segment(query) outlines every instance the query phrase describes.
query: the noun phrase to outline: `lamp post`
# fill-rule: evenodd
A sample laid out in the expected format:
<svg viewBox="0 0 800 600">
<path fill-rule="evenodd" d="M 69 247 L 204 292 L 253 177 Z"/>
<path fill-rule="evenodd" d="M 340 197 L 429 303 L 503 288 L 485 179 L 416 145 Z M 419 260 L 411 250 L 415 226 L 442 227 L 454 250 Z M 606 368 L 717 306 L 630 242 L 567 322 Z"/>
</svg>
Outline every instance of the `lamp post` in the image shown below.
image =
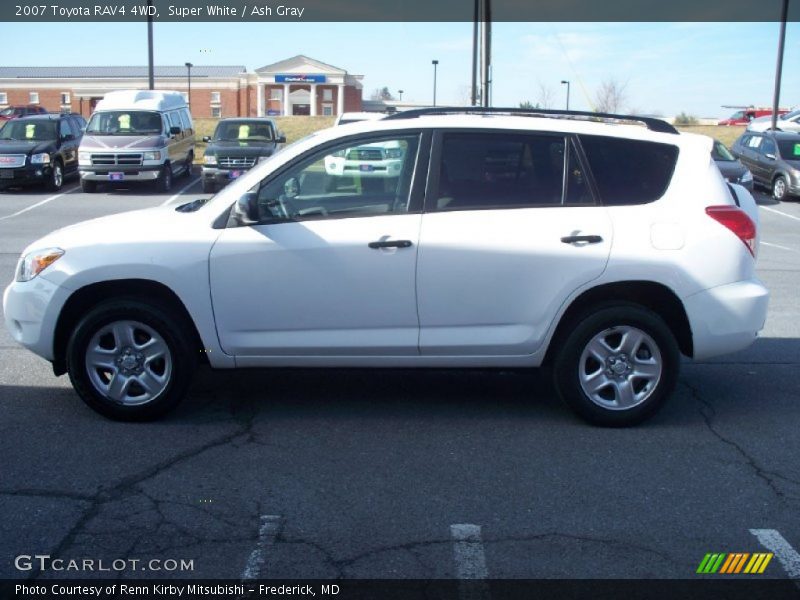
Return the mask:
<svg viewBox="0 0 800 600">
<path fill-rule="evenodd" d="M 437 80 L 437 68 L 440 61 L 433 59 L 432 64 L 434 68 L 433 89 L 433 105 L 435 108 L 436 104 Z"/>
<path fill-rule="evenodd" d="M 154 68 L 153 35 L 153 19 L 150 8 L 152 7 L 152 0 L 147 0 L 148 13 L 147 20 L 148 42 L 148 83 L 150 91 L 154 89 Z"/>
<path fill-rule="evenodd" d="M 566 80 L 562 80 L 560 84 L 564 84 L 567 86 L 566 99 L 566 110 L 569 110 L 569 106 L 570 86 L 570 81 Z"/>
<path fill-rule="evenodd" d="M 190 62 L 186 62 L 185 65 L 187 68 L 188 95 L 188 103 L 191 109 L 191 69 L 194 65 Z"/>
<path fill-rule="evenodd" d="M 402 101 L 402 96 L 404 92 L 404 90 L 398 90 L 399 96 L 399 100 Z"/>
</svg>

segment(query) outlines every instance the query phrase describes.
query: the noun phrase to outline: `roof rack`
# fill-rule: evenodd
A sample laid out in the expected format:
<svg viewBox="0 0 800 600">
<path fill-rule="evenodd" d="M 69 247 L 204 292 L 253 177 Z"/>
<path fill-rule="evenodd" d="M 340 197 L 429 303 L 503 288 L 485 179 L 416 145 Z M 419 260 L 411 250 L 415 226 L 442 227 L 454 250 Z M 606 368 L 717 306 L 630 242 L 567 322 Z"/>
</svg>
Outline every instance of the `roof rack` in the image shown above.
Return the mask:
<svg viewBox="0 0 800 600">
<path fill-rule="evenodd" d="M 579 118 L 589 120 L 595 119 L 600 120 L 632 121 L 642 123 L 651 131 L 672 134 L 679 134 L 678 130 L 666 121 L 658 118 L 606 113 L 578 111 L 518 108 L 482 107 L 432 107 L 399 111 L 387 116 L 382 120 L 391 120 L 410 119 L 430 115 L 466 114 L 485 115 L 489 114 L 512 115 L 549 118 Z"/>
</svg>

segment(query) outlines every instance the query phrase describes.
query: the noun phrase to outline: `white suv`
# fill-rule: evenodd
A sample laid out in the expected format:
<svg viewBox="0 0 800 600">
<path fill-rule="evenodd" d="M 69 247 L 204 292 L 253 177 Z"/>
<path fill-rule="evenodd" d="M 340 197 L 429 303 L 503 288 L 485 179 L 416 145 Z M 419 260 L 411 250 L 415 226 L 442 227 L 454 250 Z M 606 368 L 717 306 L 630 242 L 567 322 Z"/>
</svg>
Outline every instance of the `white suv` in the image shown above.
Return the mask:
<svg viewBox="0 0 800 600">
<path fill-rule="evenodd" d="M 5 321 L 15 340 L 53 363 L 56 374 L 67 372 L 82 400 L 107 417 L 130 420 L 154 418 L 174 407 L 186 393 L 197 362 L 215 367 L 552 367 L 558 393 L 577 413 L 593 423 L 616 426 L 638 423 L 662 406 L 676 384 L 681 354 L 701 360 L 750 346 L 765 321 L 769 292 L 754 275 L 758 225 L 738 205 L 737 196 L 753 203 L 747 190 L 726 184 L 710 156 L 711 138 L 679 133 L 661 120 L 608 115 L 441 108 L 400 113 L 385 119 L 323 130 L 269 158 L 211 199 L 102 218 L 59 230 L 28 246 L 19 262 L 16 278 L 4 294 Z M 331 177 L 325 167 L 327 156 L 373 143 L 402 149 L 402 167 L 395 178 Z"/>
</svg>

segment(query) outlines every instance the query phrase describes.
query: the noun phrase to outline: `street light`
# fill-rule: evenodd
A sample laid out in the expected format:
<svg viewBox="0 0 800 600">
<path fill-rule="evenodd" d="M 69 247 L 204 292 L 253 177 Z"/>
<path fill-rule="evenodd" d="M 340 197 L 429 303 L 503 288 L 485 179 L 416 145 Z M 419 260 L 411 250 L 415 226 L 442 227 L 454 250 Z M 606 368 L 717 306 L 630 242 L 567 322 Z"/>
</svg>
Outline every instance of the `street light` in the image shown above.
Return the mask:
<svg viewBox="0 0 800 600">
<path fill-rule="evenodd" d="M 434 68 L 433 91 L 433 105 L 435 108 L 436 104 L 437 79 L 437 69 L 439 61 L 434 59 L 432 62 Z"/>
<path fill-rule="evenodd" d="M 402 96 L 404 92 L 404 90 L 398 90 L 399 96 L 399 100 L 402 101 Z"/>
<path fill-rule="evenodd" d="M 570 86 L 570 82 L 567 80 L 563 80 L 562 79 L 561 84 L 565 84 L 567 86 L 566 99 L 566 110 L 569 110 L 569 106 Z"/>
<path fill-rule="evenodd" d="M 191 69 L 194 65 L 190 62 L 186 62 L 185 65 L 187 68 L 188 90 L 188 104 L 191 109 Z"/>
</svg>

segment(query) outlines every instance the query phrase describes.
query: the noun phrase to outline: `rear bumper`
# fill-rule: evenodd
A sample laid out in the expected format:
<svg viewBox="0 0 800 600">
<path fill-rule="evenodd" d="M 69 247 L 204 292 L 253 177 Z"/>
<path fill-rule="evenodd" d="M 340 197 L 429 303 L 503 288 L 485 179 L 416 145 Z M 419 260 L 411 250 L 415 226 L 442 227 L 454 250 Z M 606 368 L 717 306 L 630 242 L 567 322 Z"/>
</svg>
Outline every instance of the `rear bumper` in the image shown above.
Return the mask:
<svg viewBox="0 0 800 600">
<path fill-rule="evenodd" d="M 689 320 L 693 336 L 694 359 L 704 359 L 734 352 L 746 348 L 754 342 L 759 331 L 763 329 L 766 318 L 769 298 L 769 291 L 758 279 L 752 279 L 716 287 L 695 294 L 685 299 L 684 304 Z"/>
</svg>

